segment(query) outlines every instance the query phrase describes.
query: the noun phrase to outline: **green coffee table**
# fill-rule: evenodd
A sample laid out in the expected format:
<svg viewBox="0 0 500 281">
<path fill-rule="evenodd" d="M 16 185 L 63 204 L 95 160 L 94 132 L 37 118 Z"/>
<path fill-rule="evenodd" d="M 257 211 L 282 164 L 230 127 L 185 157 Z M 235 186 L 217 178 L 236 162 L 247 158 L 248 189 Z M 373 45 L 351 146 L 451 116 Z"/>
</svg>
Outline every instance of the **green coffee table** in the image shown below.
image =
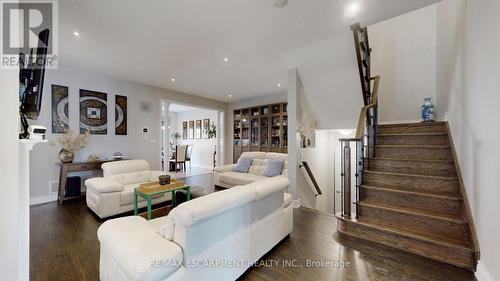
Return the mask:
<svg viewBox="0 0 500 281">
<path fill-rule="evenodd" d="M 138 215 L 138 198 L 139 196 L 143 198 L 147 201 L 147 219 L 150 220 L 152 211 L 152 200 L 155 196 L 164 194 L 168 192 L 172 192 L 172 205 L 175 206 L 176 204 L 175 195 L 175 191 L 180 190 L 186 190 L 187 194 L 187 200 L 191 200 L 190 186 L 179 180 L 172 179 L 170 184 L 166 185 L 161 185 L 157 182 L 142 184 L 137 188 L 134 189 L 134 215 Z"/>
</svg>

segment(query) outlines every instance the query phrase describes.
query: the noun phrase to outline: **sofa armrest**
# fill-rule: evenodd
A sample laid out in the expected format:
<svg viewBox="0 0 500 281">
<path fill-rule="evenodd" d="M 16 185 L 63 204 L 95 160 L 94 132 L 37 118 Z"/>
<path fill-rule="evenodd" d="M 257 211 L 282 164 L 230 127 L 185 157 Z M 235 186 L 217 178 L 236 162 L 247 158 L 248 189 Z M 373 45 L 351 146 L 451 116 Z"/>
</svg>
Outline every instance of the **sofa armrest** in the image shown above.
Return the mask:
<svg viewBox="0 0 500 281">
<path fill-rule="evenodd" d="M 119 183 L 119 182 L 103 178 L 104 177 L 99 177 L 95 178 L 91 178 L 86 180 L 85 183 L 86 187 L 93 189 L 97 192 L 101 193 L 120 192 L 124 191 L 124 188 L 123 184 Z"/>
<path fill-rule="evenodd" d="M 150 180 L 151 182 L 155 182 L 159 181 L 159 178 L 157 178 L 161 175 L 168 175 L 168 173 L 167 172 L 159 171 L 151 171 Z"/>
<path fill-rule="evenodd" d="M 182 249 L 176 244 L 164 238 L 157 233 L 156 229 L 149 224 L 147 220 L 139 216 L 130 216 L 105 221 L 99 228 L 97 234 L 101 246 L 114 260 L 122 272 L 124 272 L 128 280 L 139 281 L 144 281 L 163 280 L 180 268 L 183 260 L 183 256 Z"/>
<path fill-rule="evenodd" d="M 228 172 L 234 171 L 233 170 L 236 165 L 237 164 L 230 164 L 228 165 L 218 166 L 215 168 L 215 172 L 221 173 Z"/>
</svg>

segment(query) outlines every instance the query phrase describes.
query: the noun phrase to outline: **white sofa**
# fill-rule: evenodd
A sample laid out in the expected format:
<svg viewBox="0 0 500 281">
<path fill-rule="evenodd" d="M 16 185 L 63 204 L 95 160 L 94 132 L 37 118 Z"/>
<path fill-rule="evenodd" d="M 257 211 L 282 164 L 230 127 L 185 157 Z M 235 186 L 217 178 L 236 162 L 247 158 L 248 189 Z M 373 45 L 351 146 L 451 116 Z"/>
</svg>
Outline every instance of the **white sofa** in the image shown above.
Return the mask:
<svg viewBox="0 0 500 281">
<path fill-rule="evenodd" d="M 148 221 L 138 215 L 109 220 L 103 223 L 97 232 L 100 243 L 100 281 L 175 281 L 179 280 L 188 281 L 216 281 L 235 280 L 240 276 L 256 261 L 292 232 L 293 210 L 291 204 L 291 195 L 284 192 L 290 182 L 284 177 L 274 177 L 246 185 L 220 191 L 183 203 L 172 210 L 167 216 Z"/>
<path fill-rule="evenodd" d="M 158 176 L 166 173 L 165 172 L 155 171 L 151 171 L 148 162 L 144 160 L 124 160 L 104 163 L 101 167 L 103 171 L 103 177 L 92 178 L 85 181 L 86 189 L 86 198 L 87 206 L 101 218 L 107 217 L 123 213 L 134 209 L 134 189 L 143 183 L 158 181 Z M 167 193 L 153 199 L 152 203 L 155 204 L 166 201 L 171 200 L 171 194 Z M 143 198 L 139 197 L 139 207 L 146 207 L 146 202 Z"/>
<path fill-rule="evenodd" d="M 268 160 L 273 159 L 277 159 L 284 160 L 284 165 L 283 170 L 280 176 L 287 177 L 288 165 L 288 155 L 283 153 L 249 152 L 243 152 L 239 158 L 251 158 L 253 160 L 248 173 L 244 173 L 234 172 L 233 170 L 236 164 L 233 164 L 216 167 L 214 173 L 214 184 L 221 187 L 228 188 L 238 185 L 242 185 L 258 181 L 263 179 L 267 179 L 269 177 L 261 176 Z"/>
</svg>

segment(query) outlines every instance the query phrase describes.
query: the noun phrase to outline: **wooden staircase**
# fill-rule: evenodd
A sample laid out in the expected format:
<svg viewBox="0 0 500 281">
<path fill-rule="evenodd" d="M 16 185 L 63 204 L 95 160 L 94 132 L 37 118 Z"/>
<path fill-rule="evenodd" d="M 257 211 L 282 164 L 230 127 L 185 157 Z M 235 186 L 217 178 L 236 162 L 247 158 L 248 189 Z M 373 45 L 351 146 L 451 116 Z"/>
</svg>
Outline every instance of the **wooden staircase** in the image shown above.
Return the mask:
<svg viewBox="0 0 500 281">
<path fill-rule="evenodd" d="M 342 233 L 368 240 L 471 270 L 475 270 L 479 254 L 479 249 L 472 220 L 447 126 L 445 122 L 378 125 L 375 136 L 376 140 L 372 156 L 364 159 L 361 184 L 358 188 L 359 195 L 356 203 L 357 219 L 338 214 L 338 228 Z"/>
<path fill-rule="evenodd" d="M 340 189 L 335 191 L 334 209 L 338 222 L 338 230 L 345 234 L 379 243 L 405 251 L 475 271 L 480 252 L 472 217 L 453 146 L 447 123 L 441 122 L 378 125 L 378 103 L 380 76 L 371 77 L 371 50 L 368 39 L 368 29 L 356 23 L 351 28 L 353 33 L 364 105 L 361 109 L 355 136 L 351 138 L 340 139 L 341 153 L 341 180 Z"/>
</svg>

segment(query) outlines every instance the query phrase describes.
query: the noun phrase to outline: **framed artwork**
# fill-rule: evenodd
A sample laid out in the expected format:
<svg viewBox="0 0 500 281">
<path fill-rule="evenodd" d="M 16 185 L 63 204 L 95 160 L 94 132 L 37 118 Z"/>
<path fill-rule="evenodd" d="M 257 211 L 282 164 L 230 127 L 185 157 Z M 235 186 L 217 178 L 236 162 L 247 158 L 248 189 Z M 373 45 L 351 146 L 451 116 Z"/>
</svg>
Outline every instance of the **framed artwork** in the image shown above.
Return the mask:
<svg viewBox="0 0 500 281">
<path fill-rule="evenodd" d="M 203 122 L 203 137 L 204 139 L 208 139 L 209 138 L 207 130 L 208 131 L 210 127 L 210 119 L 204 119 Z"/>
<path fill-rule="evenodd" d="M 200 139 L 202 138 L 202 120 L 196 120 L 196 121 L 195 138 Z"/>
<path fill-rule="evenodd" d="M 127 96 L 115 95 L 115 135 L 127 135 Z"/>
<path fill-rule="evenodd" d="M 188 123 L 189 122 L 186 121 L 182 122 L 182 137 L 183 139 L 187 139 L 188 137 Z"/>
<path fill-rule="evenodd" d="M 194 121 L 189 121 L 189 128 L 188 132 L 189 134 L 189 139 L 194 139 Z"/>
<path fill-rule="evenodd" d="M 88 130 L 92 134 L 100 134 L 104 135 L 107 134 L 107 94 L 99 92 L 87 90 L 80 89 L 80 133 L 84 133 Z"/>
<path fill-rule="evenodd" d="M 68 87 L 52 84 L 51 88 L 52 92 L 51 108 L 52 112 L 52 133 L 64 133 L 69 127 L 69 122 L 68 115 L 69 117 L 68 100 Z"/>
</svg>

